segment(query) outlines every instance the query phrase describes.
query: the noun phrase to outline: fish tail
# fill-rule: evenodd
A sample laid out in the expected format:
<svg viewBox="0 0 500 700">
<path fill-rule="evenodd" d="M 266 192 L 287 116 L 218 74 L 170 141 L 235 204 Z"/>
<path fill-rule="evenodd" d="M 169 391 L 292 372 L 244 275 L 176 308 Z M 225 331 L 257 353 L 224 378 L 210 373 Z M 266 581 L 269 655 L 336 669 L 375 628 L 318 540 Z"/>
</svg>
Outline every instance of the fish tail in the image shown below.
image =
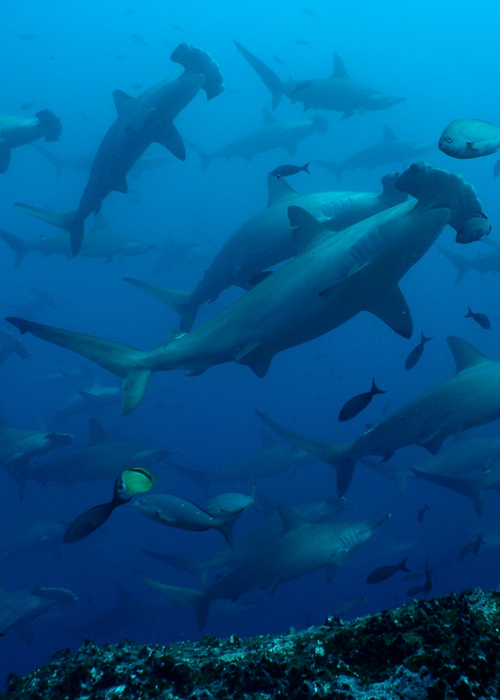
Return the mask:
<svg viewBox="0 0 500 700">
<path fill-rule="evenodd" d="M 471 309 L 470 306 L 467 306 L 468 312 L 467 310 L 467 314 L 463 318 L 474 317 L 474 314 Z"/>
<path fill-rule="evenodd" d="M 21 264 L 25 257 L 28 251 L 28 247 L 26 242 L 20 238 L 12 234 L 0 229 L 0 239 L 9 245 L 16 254 L 14 266 L 16 268 Z"/>
<path fill-rule="evenodd" d="M 40 124 L 44 130 L 45 142 L 51 142 L 58 141 L 62 131 L 62 126 L 61 121 L 52 111 L 45 109 L 35 114 L 35 117 L 38 118 Z"/>
<path fill-rule="evenodd" d="M 409 555 L 407 555 L 400 563 L 398 566 L 398 569 L 402 571 L 408 572 L 412 571 L 407 568 L 406 563 Z"/>
<path fill-rule="evenodd" d="M 123 344 L 78 333 L 14 317 L 7 317 L 7 321 L 19 329 L 22 334 L 29 332 L 36 336 L 54 344 L 63 347 L 91 360 L 116 375 L 122 379 L 123 400 L 122 407 L 124 416 L 134 410 L 142 398 L 152 375 L 155 370 L 142 364 L 149 354 Z"/>
<path fill-rule="evenodd" d="M 82 245 L 84 232 L 84 219 L 78 210 L 72 211 L 60 211 L 36 207 L 24 204 L 16 201 L 14 205 L 25 212 L 50 224 L 65 231 L 70 234 L 72 252 L 75 256 L 80 250 Z"/>
<path fill-rule="evenodd" d="M 422 330 L 421 333 L 421 344 L 424 345 L 428 342 L 434 338 L 432 337 L 426 337 L 423 332 Z"/>
<path fill-rule="evenodd" d="M 206 92 L 207 99 L 210 100 L 223 92 L 224 88 L 224 80 L 218 64 L 210 54 L 184 41 L 175 49 L 171 55 L 171 60 L 183 66 L 186 71 L 203 74 L 205 78 L 204 83 L 201 88 Z"/>
<path fill-rule="evenodd" d="M 193 295 L 188 292 L 176 290 L 172 290 L 161 286 L 143 282 L 134 278 L 127 277 L 123 279 L 130 284 L 139 288 L 146 293 L 157 299 L 179 314 L 181 318 L 180 323 L 180 330 L 187 333 L 191 328 L 195 320 L 197 314 L 198 306 L 193 300 Z"/>
<path fill-rule="evenodd" d="M 280 426 L 272 421 L 259 411 L 256 411 L 257 414 L 266 425 L 279 435 L 290 442 L 318 459 L 326 462 L 335 468 L 337 480 L 337 497 L 340 498 L 345 494 L 351 482 L 357 460 L 351 454 L 349 445 L 311 438 L 295 433 Z"/>
<path fill-rule="evenodd" d="M 310 161 L 303 166 L 301 167 L 301 171 L 308 173 L 306 174 L 311 174 L 309 169 L 310 163 Z"/>
<path fill-rule="evenodd" d="M 372 385 L 370 393 L 373 395 L 371 396 L 378 394 L 383 394 L 387 393 L 386 391 L 382 390 L 380 390 L 376 385 L 375 380 L 376 379 L 372 378 Z"/>
</svg>

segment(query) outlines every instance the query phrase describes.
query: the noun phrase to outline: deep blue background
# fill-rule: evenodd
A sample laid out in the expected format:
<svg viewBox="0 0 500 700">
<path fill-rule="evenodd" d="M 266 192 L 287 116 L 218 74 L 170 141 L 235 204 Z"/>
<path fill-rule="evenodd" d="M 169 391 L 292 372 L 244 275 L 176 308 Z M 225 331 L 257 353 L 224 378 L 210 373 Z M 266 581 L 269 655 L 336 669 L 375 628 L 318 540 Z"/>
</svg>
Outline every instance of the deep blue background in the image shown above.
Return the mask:
<svg viewBox="0 0 500 700">
<path fill-rule="evenodd" d="M 4 0 L 0 62 L 3 67 L 0 114 L 23 114 L 20 104 L 36 100 L 33 112 L 49 107 L 63 120 L 63 137 L 49 148 L 62 156 L 93 154 L 115 116 L 111 93 L 116 87 L 134 94 L 133 83 L 149 86 L 178 71 L 168 57 L 179 41 L 187 40 L 211 52 L 220 65 L 228 90 L 208 104 L 202 92 L 175 122 L 183 135 L 210 150 L 261 126 L 261 107 L 270 107 L 270 94 L 233 45 L 234 38 L 270 65 L 284 79 L 329 76 L 333 51 L 339 52 L 351 77 L 407 101 L 388 110 L 338 122 L 338 114 L 324 113 L 330 124 L 329 133 L 300 143 L 295 161 L 299 164 L 319 158 L 338 160 L 380 140 L 384 122 L 400 137 L 422 141 L 436 140 L 450 119 L 470 116 L 498 123 L 496 67 L 490 54 L 498 39 L 492 2 L 409 2 L 358 0 L 349 3 L 310 1 L 307 5 L 318 17 L 303 12 L 304 0 L 235 3 L 228 0 L 186 0 L 182 3 L 140 2 L 48 2 Z M 456 288 L 454 267 L 435 248 L 401 281 L 416 328 L 413 341 L 404 341 L 371 315 L 362 314 L 331 334 L 277 356 L 265 380 L 259 380 L 247 368 L 234 364 L 215 367 L 200 377 L 187 378 L 180 373 L 155 375 L 140 407 L 125 419 L 116 405 L 98 415 L 111 437 L 156 446 L 177 446 L 176 462 L 212 470 L 260 449 L 260 424 L 252 409 L 257 407 L 284 425 L 306 433 L 350 443 L 360 435 L 366 423 L 380 420 L 388 399 L 390 411 L 452 374 L 455 369 L 444 338 L 451 333 L 465 338 L 491 357 L 500 358 L 497 278 L 470 273 Z M 110 194 L 101 213 L 113 230 L 160 245 L 168 238 L 200 241 L 209 251 L 206 259 L 156 276 L 150 272 L 158 252 L 105 265 L 98 260 L 45 258 L 33 253 L 14 271 L 12 251 L 0 245 L 0 299 L 3 315 L 10 314 L 9 304 L 27 301 L 31 287 L 43 288 L 57 300 L 57 310 L 44 310 L 36 320 L 149 349 L 164 343 L 178 322 L 173 312 L 120 281 L 127 275 L 190 291 L 217 250 L 242 223 L 266 205 L 266 173 L 290 159 L 284 150 L 257 156 L 252 162 L 216 160 L 203 175 L 198 157 L 191 150 L 185 163 L 176 160 L 129 183 L 133 195 Z M 392 483 L 359 465 L 348 495 L 354 520 L 392 513 L 392 519 L 327 585 L 322 572 L 283 585 L 260 609 L 238 620 L 209 619 L 210 634 L 260 634 L 321 622 L 342 599 L 369 595 L 362 614 L 401 604 L 410 585 L 397 577 L 375 588 L 363 584 L 374 567 L 397 562 L 409 551 L 411 568 L 418 571 L 427 555 L 435 565 L 433 595 L 472 586 L 495 587 L 500 579 L 497 555 L 480 556 L 447 568 L 438 564 L 441 555 L 498 529 L 496 499 L 487 493 L 485 513 L 479 522 L 469 501 L 426 484 L 411 482 L 403 496 Z M 59 606 L 37 623 L 34 643 L 28 646 L 12 632 L 0 640 L 0 684 L 10 672 L 27 673 L 59 648 L 78 645 L 88 635 L 103 643 L 128 636 L 139 642 L 166 642 L 200 637 L 192 611 L 176 608 L 154 619 L 145 611 L 143 627 L 130 627 L 134 605 L 121 613 L 122 629 L 99 636 L 90 621 L 116 602 L 115 581 L 132 591 L 135 600 L 163 600 L 134 575 L 134 567 L 166 583 L 193 586 L 193 578 L 145 557 L 141 547 L 205 558 L 225 546 L 218 532 L 190 533 L 161 527 L 143 518 L 134 508 L 125 506 L 89 540 L 51 552 L 0 559 L 0 585 L 9 590 L 30 590 L 39 585 L 69 587 L 80 597 L 75 606 Z M 13 355 L 1 368 L 0 412 L 10 427 L 37 429 L 46 425 L 71 388 L 54 389 L 42 376 L 78 366 L 79 357 L 29 336 L 24 340 L 34 355 L 25 362 Z M 58 180 L 53 168 L 29 146 L 13 152 L 10 170 L 1 176 L 0 227 L 24 238 L 53 234 L 51 227 L 13 208 L 14 200 L 61 209 L 76 207 L 88 174 L 66 170 Z M 12 480 L 0 473 L 1 540 L 38 518 L 67 519 L 110 496 L 112 483 L 39 486 L 30 481 L 21 503 Z M 334 474 L 328 466 L 316 462 L 293 477 L 259 482 L 260 491 L 288 505 L 334 494 Z M 460 172 L 475 186 L 493 226 L 492 239 L 498 239 L 498 184 L 492 176 L 494 157 L 468 162 L 452 161 L 437 150 L 427 158 L 434 165 Z M 386 392 L 350 424 L 338 425 L 337 412 L 348 398 L 369 388 L 372 375 Z M 177 473 L 159 467 L 157 489 L 204 503 L 205 491 Z M 299 175 L 290 182 L 300 193 L 339 189 L 333 176 L 312 165 L 312 176 Z M 341 188 L 378 192 L 382 170 L 345 172 Z M 434 337 L 417 368 L 406 374 L 403 362 L 422 330 Z M 88 441 L 88 416 L 77 416 L 61 425 L 82 446 Z M 456 247 L 453 230 L 446 228 L 440 242 L 466 256 L 490 249 L 484 244 Z M 198 323 L 231 302 L 241 291 L 230 290 L 199 312 Z M 413 447 L 397 454 L 392 463 L 405 467 L 427 457 L 426 451 Z M 493 326 L 488 333 L 463 316 L 467 305 L 490 316 Z M 276 114 L 281 119 L 300 118 L 301 108 L 284 98 Z M 247 511 L 235 527 L 236 537 L 260 519 L 261 515 Z M 416 514 L 426 501 L 431 507 L 423 526 L 417 525 Z M 474 431 L 478 435 L 497 435 L 496 423 Z M 115 378 L 96 367 L 94 376 L 113 385 Z M 148 45 L 137 45 L 131 35 L 140 35 Z M 226 488 L 248 490 L 249 485 L 228 484 Z M 275 55 L 288 63 L 285 68 L 272 60 Z M 37 35 L 32 41 L 18 38 L 22 34 Z M 157 145 L 150 152 L 164 155 Z"/>
</svg>

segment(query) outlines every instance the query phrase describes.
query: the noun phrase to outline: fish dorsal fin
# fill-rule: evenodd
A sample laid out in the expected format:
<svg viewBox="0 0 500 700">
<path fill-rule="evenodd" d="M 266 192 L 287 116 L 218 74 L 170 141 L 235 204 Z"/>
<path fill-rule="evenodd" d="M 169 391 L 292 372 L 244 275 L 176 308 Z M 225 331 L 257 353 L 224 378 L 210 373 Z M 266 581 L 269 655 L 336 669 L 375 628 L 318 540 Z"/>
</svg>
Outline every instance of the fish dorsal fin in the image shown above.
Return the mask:
<svg viewBox="0 0 500 700">
<path fill-rule="evenodd" d="M 411 315 L 408 305 L 398 285 L 395 285 L 388 288 L 383 295 L 379 295 L 367 301 L 365 306 L 365 310 L 375 315 L 397 333 L 403 337 L 410 338 L 412 334 L 413 327 Z"/>
<path fill-rule="evenodd" d="M 99 213 L 94 216 L 93 228 L 92 231 L 101 230 L 106 229 L 104 230 L 109 230 L 109 228 L 106 223 L 102 214 Z"/>
<path fill-rule="evenodd" d="M 270 126 L 274 124 L 278 121 L 274 115 L 268 110 L 264 108 L 262 110 L 264 128 Z"/>
<path fill-rule="evenodd" d="M 90 438 L 89 445 L 90 445 L 110 439 L 101 424 L 96 420 L 94 418 L 90 418 L 89 425 L 90 434 Z"/>
<path fill-rule="evenodd" d="M 383 125 L 383 142 L 388 142 L 392 141 L 397 140 L 397 138 L 393 131 L 392 131 L 388 125 Z"/>
<path fill-rule="evenodd" d="M 328 229 L 314 217 L 301 207 L 295 206 L 288 206 L 288 215 L 295 245 L 296 256 L 301 254 L 322 237 L 326 234 L 332 235 L 332 231 Z"/>
<path fill-rule="evenodd" d="M 491 362 L 490 358 L 488 358 L 466 341 L 460 338 L 453 336 L 451 336 L 446 339 L 454 358 L 456 366 L 456 374 L 463 371 L 487 362 Z"/>
<path fill-rule="evenodd" d="M 309 526 L 309 523 L 297 513 L 289 507 L 282 505 L 277 505 L 276 508 L 283 525 L 284 531 L 286 533 L 295 530 L 302 529 Z"/>
<path fill-rule="evenodd" d="M 115 107 L 119 117 L 125 107 L 130 101 L 134 99 L 133 97 L 124 92 L 120 90 L 115 90 L 112 94 Z"/>
<path fill-rule="evenodd" d="M 267 206 L 268 208 L 293 197 L 297 195 L 297 193 L 288 183 L 285 178 L 269 173 L 267 177 L 268 191 L 268 201 Z"/>
<path fill-rule="evenodd" d="M 350 78 L 347 72 L 343 62 L 338 54 L 334 52 L 334 59 L 333 72 L 331 77 L 336 78 Z"/>
<path fill-rule="evenodd" d="M 273 433 L 269 432 L 269 430 L 265 428 L 261 428 L 261 437 L 262 449 L 266 449 L 274 447 L 278 444 L 278 441 Z"/>
</svg>

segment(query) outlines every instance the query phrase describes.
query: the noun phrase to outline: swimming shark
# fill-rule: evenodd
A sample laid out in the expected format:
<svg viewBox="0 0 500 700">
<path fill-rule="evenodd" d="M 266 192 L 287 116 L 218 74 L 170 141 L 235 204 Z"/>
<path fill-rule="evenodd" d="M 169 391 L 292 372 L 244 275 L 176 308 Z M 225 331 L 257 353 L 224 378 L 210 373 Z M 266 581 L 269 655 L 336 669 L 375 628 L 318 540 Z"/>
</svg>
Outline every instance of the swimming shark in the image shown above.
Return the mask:
<svg viewBox="0 0 500 700">
<path fill-rule="evenodd" d="M 454 377 L 425 392 L 368 430 L 350 445 L 306 437 L 281 427 L 259 412 L 264 423 L 291 443 L 333 466 L 337 472 L 337 493 L 340 497 L 345 493 L 351 481 L 357 461 L 366 456 L 379 455 L 385 460 L 390 459 L 396 450 L 414 444 L 424 447 L 433 454 L 437 454 L 446 438 L 459 432 L 488 423 L 500 418 L 500 362 L 489 359 L 466 341 L 450 335 L 447 341 L 455 361 L 456 371 Z"/>
<path fill-rule="evenodd" d="M 288 83 L 283 83 L 273 71 L 235 40 L 237 49 L 251 65 L 271 92 L 273 110 L 279 105 L 282 95 L 287 96 L 293 103 L 298 102 L 303 103 L 304 111 L 311 109 L 323 109 L 333 111 L 339 111 L 343 113 L 341 119 L 345 119 L 356 113 L 363 114 L 368 111 L 377 111 L 386 109 L 398 103 L 405 101 L 405 98 L 394 98 L 355 81 L 350 78 L 344 65 L 338 54 L 334 53 L 334 64 L 332 73 L 329 78 L 295 81 L 290 79 Z"/>
<path fill-rule="evenodd" d="M 97 381 L 90 388 L 85 390 L 79 389 L 62 404 L 61 407 L 54 412 L 54 418 L 52 422 L 52 428 L 72 416 L 82 413 L 91 412 L 98 410 L 106 406 L 112 405 L 120 401 L 120 389 L 116 386 L 101 386 Z"/>
<path fill-rule="evenodd" d="M 12 334 L 0 328 L 0 365 L 2 365 L 8 358 L 11 354 L 15 354 L 22 359 L 26 359 L 31 357 L 31 351 L 27 349 L 23 343 L 18 341 Z"/>
<path fill-rule="evenodd" d="M 97 421 L 90 418 L 90 440 L 86 447 L 75 450 L 59 458 L 41 462 L 34 463 L 19 477 L 29 481 L 34 481 L 43 485 L 52 482 L 60 483 L 65 486 L 70 486 L 77 482 L 92 481 L 98 481 L 118 478 L 124 470 L 131 469 L 135 467 L 150 468 L 163 461 L 175 450 L 170 448 L 156 448 L 148 449 L 132 443 L 112 440 Z"/>
<path fill-rule="evenodd" d="M 6 591 L 0 587 L 0 637 L 11 631 L 16 632 L 26 643 L 31 643 L 33 639 L 32 622 L 53 607 L 58 602 L 64 602 L 69 603 L 77 600 L 76 596 L 65 589 L 36 589 L 32 592 L 26 591 Z"/>
<path fill-rule="evenodd" d="M 105 262 L 119 261 L 127 257 L 142 255 L 156 248 L 156 245 L 130 238 L 122 234 L 113 231 L 109 228 L 101 214 L 96 214 L 93 228 L 86 233 L 80 252 L 80 257 L 99 258 L 104 258 Z M 14 265 L 15 269 L 20 265 L 28 253 L 33 252 L 41 253 L 45 257 L 59 254 L 69 259 L 73 256 L 70 242 L 65 234 L 57 234 L 50 236 L 43 236 L 27 241 L 6 231 L 0 229 L 0 237 L 16 254 Z"/>
<path fill-rule="evenodd" d="M 471 212 L 464 211 L 463 202 L 473 189 L 458 175 L 420 163 L 412 166 L 398 178 L 397 186 L 409 193 L 418 193 L 419 200 L 406 202 L 353 225 L 339 234 L 328 229 L 301 208 L 292 206 L 288 210 L 296 244 L 297 256 L 264 279 L 234 303 L 190 333 L 178 333 L 170 342 L 150 351 L 141 351 L 126 345 L 14 317 L 6 319 L 23 333 L 28 332 L 90 359 L 122 379 L 124 415 L 130 413 L 141 401 L 153 372 L 177 369 L 189 370 L 191 377 L 205 372 L 209 367 L 232 361 L 249 366 L 258 377 L 265 377 L 275 354 L 318 337 L 336 328 L 363 311 L 370 311 L 403 337 L 412 337 L 411 312 L 397 283 L 436 240 L 447 223 L 452 223 L 461 230 L 482 210 L 476 195 Z M 458 221 L 455 210 L 461 213 Z"/>
<path fill-rule="evenodd" d="M 93 163 L 93 157 L 90 155 L 75 155 L 63 157 L 53 151 L 50 151 L 34 142 L 33 146 L 48 162 L 56 168 L 56 179 L 60 178 L 64 169 L 70 169 L 76 171 L 90 171 Z M 162 167 L 171 161 L 168 157 L 151 156 L 147 154 L 143 154 L 131 168 L 130 173 L 135 179 L 139 179 L 144 172 Z"/>
<path fill-rule="evenodd" d="M 11 151 L 14 148 L 29 144 L 44 137 L 46 141 L 58 141 L 62 130 L 61 121 L 49 110 L 44 110 L 39 112 L 32 118 L 21 117 L 4 115 L 0 115 L 0 173 L 5 173 L 10 165 Z"/>
<path fill-rule="evenodd" d="M 354 170 L 358 168 L 366 168 L 371 170 L 382 165 L 400 163 L 405 166 L 436 148 L 435 142 L 422 143 L 398 138 L 388 126 L 384 124 L 382 142 L 360 151 L 348 157 L 339 163 L 327 160 L 316 160 L 315 163 L 335 174 L 338 182 L 341 182 L 343 170 Z"/>
<path fill-rule="evenodd" d="M 178 115 L 193 99 L 201 88 L 205 91 L 208 99 L 212 99 L 224 90 L 223 79 L 217 64 L 209 54 L 186 43 L 181 43 L 170 56 L 171 60 L 183 66 L 184 72 L 180 75 L 166 79 L 134 98 L 119 90 L 112 93 L 118 116 L 104 137 L 97 151 L 79 206 L 75 211 L 63 212 L 16 203 L 17 207 L 69 233 L 73 255 L 80 251 L 84 234 L 84 222 L 90 214 L 99 212 L 103 201 L 113 191 L 128 193 L 126 176 L 130 169 L 153 142 L 161 144 L 180 160 L 185 160 L 186 155 L 183 141 L 173 122 Z"/>
<path fill-rule="evenodd" d="M 201 304 L 216 300 L 221 293 L 232 286 L 238 286 L 247 290 L 256 284 L 260 273 L 296 255 L 296 248 L 288 216 L 288 207 L 292 205 L 303 208 L 331 230 L 340 230 L 406 200 L 407 195 L 394 187 L 398 174 L 385 175 L 382 179 L 383 193 L 331 191 L 300 195 L 283 178 L 271 173 L 267 175 L 268 197 L 267 208 L 255 215 L 241 226 L 222 247 L 192 293 L 175 292 L 131 278 L 125 280 L 170 306 L 181 315 L 180 330 L 185 332 L 191 329 Z"/>
<path fill-rule="evenodd" d="M 271 593 L 275 591 L 280 584 L 324 568 L 329 582 L 338 568 L 347 565 L 348 553 L 366 543 L 389 516 L 380 519 L 351 523 L 330 522 L 318 524 L 310 524 L 289 508 L 277 506 L 285 529 L 283 537 L 245 559 L 202 591 L 194 589 L 184 589 L 184 598 L 178 601 L 194 607 L 198 620 L 199 629 L 204 629 L 212 601 L 219 599 L 236 600 L 246 592 L 257 589 L 265 589 Z M 147 580 L 150 585 L 159 590 L 166 584 Z"/>
<path fill-rule="evenodd" d="M 439 251 L 453 264 L 457 271 L 457 276 L 455 281 L 455 285 L 460 282 L 467 272 L 474 270 L 482 274 L 489 272 L 497 274 L 500 273 L 500 246 L 495 242 L 485 239 L 485 243 L 489 244 L 493 249 L 490 251 L 477 253 L 475 257 L 471 259 L 467 259 L 455 252 L 444 248 L 436 244 Z"/>
<path fill-rule="evenodd" d="M 263 109 L 263 128 L 246 135 L 213 151 L 209 152 L 189 142 L 192 147 L 202 160 L 202 172 L 206 170 L 212 161 L 219 158 L 226 161 L 239 157 L 249 161 L 257 154 L 282 148 L 286 149 L 291 157 L 296 153 L 298 142 L 315 134 L 323 134 L 327 132 L 328 124 L 325 118 L 319 115 L 313 115 L 310 119 L 292 120 L 281 122 L 274 117 L 268 110 Z"/>
<path fill-rule="evenodd" d="M 24 487 L 24 475 L 28 472 L 30 460 L 34 457 L 44 454 L 58 447 L 68 445 L 73 442 L 73 436 L 69 434 L 8 428 L 4 421 L 0 419 L 0 467 L 10 474 L 18 486 L 22 498 Z"/>
</svg>

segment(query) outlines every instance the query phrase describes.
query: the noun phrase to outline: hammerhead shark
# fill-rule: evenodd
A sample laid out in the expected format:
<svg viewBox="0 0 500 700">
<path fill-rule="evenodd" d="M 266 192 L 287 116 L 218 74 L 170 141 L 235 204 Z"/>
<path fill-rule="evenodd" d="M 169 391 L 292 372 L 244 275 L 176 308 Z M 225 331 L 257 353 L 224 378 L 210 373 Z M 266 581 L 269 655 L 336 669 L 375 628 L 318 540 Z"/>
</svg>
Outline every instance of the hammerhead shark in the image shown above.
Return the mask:
<svg viewBox="0 0 500 700">
<path fill-rule="evenodd" d="M 381 212 L 338 233 L 330 231 L 302 208 L 289 206 L 289 216 L 296 245 L 297 257 L 266 277 L 246 294 L 216 316 L 189 333 L 179 333 L 168 343 L 150 351 L 143 351 L 118 343 L 13 317 L 6 319 L 23 333 L 28 332 L 90 359 L 122 378 L 123 413 L 128 414 L 138 405 L 154 372 L 178 369 L 188 370 L 191 376 L 203 373 L 211 366 L 232 361 L 249 366 L 259 377 L 264 377 L 275 354 L 318 337 L 338 327 L 362 311 L 368 311 L 379 317 L 394 331 L 406 338 L 412 335 L 411 313 L 397 283 L 426 252 L 449 222 L 462 229 L 472 216 L 476 220 L 479 212 L 482 227 L 486 221 L 477 197 L 471 211 L 465 212 L 462 207 L 464 195 L 472 189 L 461 176 L 420 163 L 412 166 L 399 177 L 396 185 L 408 193 L 418 193 L 418 202 L 409 201 Z M 457 221 L 457 206 L 462 216 Z"/>
<path fill-rule="evenodd" d="M 170 56 L 171 60 L 183 66 L 185 70 L 181 75 L 166 79 L 134 98 L 119 90 L 112 93 L 118 116 L 104 137 L 95 156 L 88 180 L 78 207 L 75 211 L 63 212 L 16 203 L 17 207 L 69 233 L 73 255 L 78 253 L 82 244 L 84 232 L 84 222 L 91 213 L 98 213 L 104 200 L 113 191 L 128 193 L 126 178 L 127 173 L 150 145 L 154 142 L 161 144 L 180 160 L 185 160 L 186 155 L 184 143 L 172 120 L 193 100 L 200 89 L 204 90 L 209 100 L 221 93 L 224 88 L 223 79 L 217 64 L 209 54 L 186 43 L 181 43 Z"/>
</svg>

